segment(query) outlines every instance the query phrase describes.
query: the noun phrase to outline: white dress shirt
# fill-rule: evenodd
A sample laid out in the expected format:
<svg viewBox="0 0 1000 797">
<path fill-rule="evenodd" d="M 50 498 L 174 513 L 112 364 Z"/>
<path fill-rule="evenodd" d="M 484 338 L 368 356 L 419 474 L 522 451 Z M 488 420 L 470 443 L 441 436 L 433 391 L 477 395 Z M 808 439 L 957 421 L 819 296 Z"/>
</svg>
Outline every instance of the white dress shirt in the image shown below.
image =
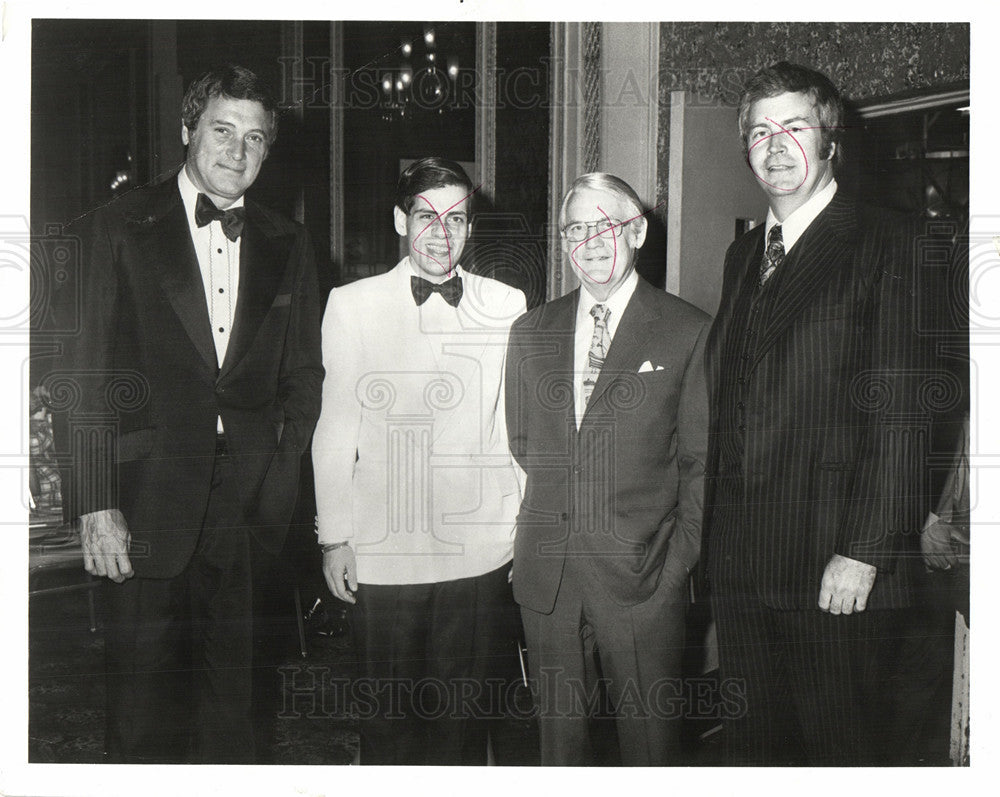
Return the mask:
<svg viewBox="0 0 1000 797">
<path fill-rule="evenodd" d="M 594 332 L 595 320 L 590 314 L 591 308 L 597 304 L 602 304 L 611 311 L 607 323 L 609 339 L 613 340 L 620 321 L 638 283 L 638 274 L 633 270 L 608 299 L 602 302 L 594 298 L 582 283 L 577 309 L 574 343 L 574 379 L 576 424 L 579 429 L 586 407 L 583 388 L 584 379 L 589 372 L 588 358 Z"/>
<path fill-rule="evenodd" d="M 201 273 L 213 338 L 219 366 L 223 363 L 227 349 L 235 316 L 238 295 L 240 244 L 242 236 L 231 242 L 225 235 L 220 221 L 214 220 L 204 227 L 198 227 L 195 218 L 195 208 L 199 191 L 187 174 L 186 167 L 179 170 L 178 183 Z M 228 207 L 243 207 L 244 200 L 242 196 Z M 218 432 L 223 432 L 221 416 L 217 423 Z"/>
<path fill-rule="evenodd" d="M 441 349 L 445 335 L 462 333 L 463 325 L 458 307 L 454 307 L 448 303 L 440 293 L 432 292 L 421 306 L 414 305 L 414 312 L 419 320 L 419 328 L 427 335 L 439 367 L 444 367 L 444 360 L 446 353 Z M 423 279 L 427 277 L 412 262 L 408 256 L 403 259 L 410 278 L 414 276 Z M 453 267 L 450 278 L 457 276 L 463 279 L 463 288 L 467 287 L 466 272 L 457 264 Z M 409 289 L 410 282 L 408 277 L 406 285 Z"/>
<path fill-rule="evenodd" d="M 832 201 L 837 189 L 837 183 L 835 179 L 787 217 L 781 224 L 782 239 L 785 252 L 789 253 L 794 245 L 812 222 L 826 207 Z M 772 227 L 780 223 L 769 208 L 765 225 L 765 243 Z"/>
<path fill-rule="evenodd" d="M 188 176 L 184 167 L 178 175 L 178 184 L 185 208 L 202 277 L 219 366 L 224 360 L 234 319 L 238 293 L 239 273 L 240 238 L 233 242 L 225 236 L 220 221 L 215 220 L 203 227 L 198 227 L 195 220 L 195 208 L 199 192 Z M 228 207 L 242 207 L 245 200 L 241 197 Z"/>
</svg>

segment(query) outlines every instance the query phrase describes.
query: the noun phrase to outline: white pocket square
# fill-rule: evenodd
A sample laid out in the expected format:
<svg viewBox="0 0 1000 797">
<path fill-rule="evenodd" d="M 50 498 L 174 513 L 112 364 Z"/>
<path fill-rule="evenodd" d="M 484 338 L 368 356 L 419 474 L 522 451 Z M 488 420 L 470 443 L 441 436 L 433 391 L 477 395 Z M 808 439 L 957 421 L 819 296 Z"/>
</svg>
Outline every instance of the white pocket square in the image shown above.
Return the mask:
<svg viewBox="0 0 1000 797">
<path fill-rule="evenodd" d="M 651 362 L 647 359 L 639 368 L 637 373 L 644 373 L 663 370 L 663 365 L 658 365 L 654 367 Z"/>
</svg>

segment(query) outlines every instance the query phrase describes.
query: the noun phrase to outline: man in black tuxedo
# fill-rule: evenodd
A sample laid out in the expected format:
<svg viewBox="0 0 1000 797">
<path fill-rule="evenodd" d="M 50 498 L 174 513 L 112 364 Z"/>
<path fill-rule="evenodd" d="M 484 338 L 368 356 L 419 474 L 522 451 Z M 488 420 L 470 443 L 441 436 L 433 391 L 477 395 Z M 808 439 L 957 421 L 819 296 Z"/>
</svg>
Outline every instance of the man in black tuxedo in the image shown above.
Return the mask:
<svg viewBox="0 0 1000 797">
<path fill-rule="evenodd" d="M 894 215 L 858 205 L 839 190 L 834 175 L 844 111 L 837 89 L 819 72 L 783 62 L 759 72 L 746 87 L 739 110 L 739 125 L 749 165 L 770 203 L 766 223 L 735 241 L 726 255 L 722 300 L 707 348 L 711 421 L 707 472 L 704 559 L 718 628 L 721 675 L 742 688 L 746 710 L 729 722 L 732 763 L 859 764 L 871 759 L 863 710 L 882 651 L 880 625 L 909 600 L 910 574 L 903 552 L 916 541 L 923 505 L 919 499 L 920 455 L 908 423 L 921 415 L 919 381 L 929 373 L 919 330 L 914 256 L 915 228 Z"/>
<path fill-rule="evenodd" d="M 186 164 L 164 182 L 137 190 L 89 215 L 77 226 L 84 250 L 79 291 L 80 333 L 66 343 L 65 376 L 75 381 L 77 394 L 69 514 L 80 519 L 85 566 L 89 573 L 106 577 L 108 697 L 107 755 L 111 762 L 255 762 L 251 709 L 254 588 L 281 546 L 297 495 L 299 458 L 308 445 L 319 410 L 322 375 L 318 295 L 312 249 L 303 227 L 245 199 L 277 134 L 277 109 L 252 71 L 234 65 L 197 79 L 185 94 L 182 114 Z M 87 434 L 80 418 L 110 420 L 99 434 Z"/>
</svg>

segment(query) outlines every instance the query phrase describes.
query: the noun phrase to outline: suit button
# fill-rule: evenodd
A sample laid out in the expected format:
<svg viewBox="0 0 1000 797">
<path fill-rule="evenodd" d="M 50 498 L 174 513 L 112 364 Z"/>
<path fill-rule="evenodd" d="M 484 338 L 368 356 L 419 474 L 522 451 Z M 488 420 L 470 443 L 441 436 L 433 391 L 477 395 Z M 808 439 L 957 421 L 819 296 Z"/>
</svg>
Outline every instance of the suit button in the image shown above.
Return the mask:
<svg viewBox="0 0 1000 797">
<path fill-rule="evenodd" d="M 568 513 L 564 512 L 560 516 L 562 521 L 567 521 L 568 519 Z"/>
<path fill-rule="evenodd" d="M 746 426 L 745 424 L 741 424 L 737 427 L 740 432 L 745 432 L 746 430 Z"/>
<path fill-rule="evenodd" d="M 580 474 L 582 469 L 578 466 L 574 466 L 573 469 L 573 473 L 576 474 Z"/>
<path fill-rule="evenodd" d="M 742 401 L 738 401 L 737 404 L 738 409 L 742 410 L 745 409 L 745 403 Z"/>
</svg>

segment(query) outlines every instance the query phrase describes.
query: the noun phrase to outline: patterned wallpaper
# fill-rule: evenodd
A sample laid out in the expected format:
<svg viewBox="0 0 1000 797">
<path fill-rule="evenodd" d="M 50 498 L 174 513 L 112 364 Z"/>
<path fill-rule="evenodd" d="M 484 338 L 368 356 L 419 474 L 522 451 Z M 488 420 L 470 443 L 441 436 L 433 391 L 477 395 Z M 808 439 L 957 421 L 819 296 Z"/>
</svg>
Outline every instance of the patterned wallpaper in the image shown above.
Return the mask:
<svg viewBox="0 0 1000 797">
<path fill-rule="evenodd" d="M 660 169 L 658 176 L 658 198 L 666 198 L 669 121 L 669 90 L 686 89 L 712 99 L 735 105 L 745 81 L 761 68 L 782 59 L 817 68 L 829 76 L 847 100 L 857 101 L 969 79 L 969 24 L 963 23 L 738 23 L 663 22 L 660 26 L 659 120 Z"/>
</svg>

